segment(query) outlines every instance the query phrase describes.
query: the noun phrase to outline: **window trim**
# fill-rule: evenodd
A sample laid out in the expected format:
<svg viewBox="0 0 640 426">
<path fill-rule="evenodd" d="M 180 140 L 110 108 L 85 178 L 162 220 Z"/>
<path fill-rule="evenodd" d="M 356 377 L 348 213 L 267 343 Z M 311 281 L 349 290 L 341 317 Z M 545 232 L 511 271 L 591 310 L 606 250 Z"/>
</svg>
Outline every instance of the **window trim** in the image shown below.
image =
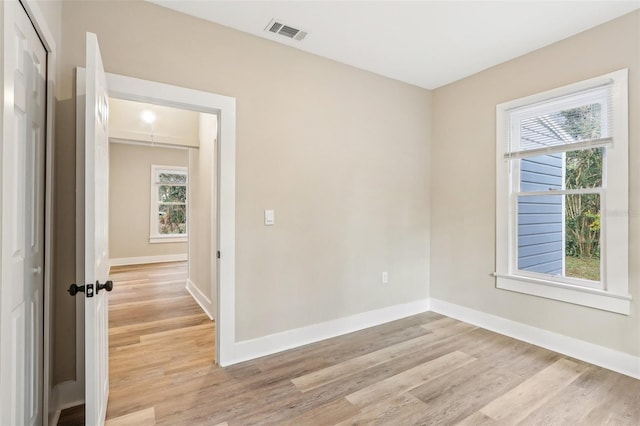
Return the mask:
<svg viewBox="0 0 640 426">
<path fill-rule="evenodd" d="M 162 172 L 184 172 L 187 177 L 187 192 L 189 183 L 188 176 L 188 167 L 178 166 L 151 165 L 150 192 L 150 230 L 149 243 L 153 244 L 162 243 L 169 243 L 188 242 L 188 232 L 183 234 L 158 234 L 158 228 L 159 206 L 157 175 Z M 188 197 L 185 204 L 188 213 Z"/>
<path fill-rule="evenodd" d="M 628 220 L 629 215 L 628 198 L 628 69 L 618 71 L 523 98 L 499 104 L 496 108 L 496 268 L 496 288 L 572 303 L 622 314 L 629 315 L 631 302 L 628 274 L 629 257 Z M 542 102 L 565 97 L 612 83 L 611 107 L 614 115 L 611 132 L 613 143 L 606 145 L 603 172 L 601 211 L 606 212 L 601 239 L 602 254 L 601 259 L 601 275 L 602 289 L 553 280 L 551 275 L 537 274 L 525 274 L 514 269 L 516 262 L 515 236 L 517 232 L 517 222 L 515 217 L 513 184 L 509 157 L 505 156 L 509 148 L 510 114 L 516 110 Z"/>
</svg>

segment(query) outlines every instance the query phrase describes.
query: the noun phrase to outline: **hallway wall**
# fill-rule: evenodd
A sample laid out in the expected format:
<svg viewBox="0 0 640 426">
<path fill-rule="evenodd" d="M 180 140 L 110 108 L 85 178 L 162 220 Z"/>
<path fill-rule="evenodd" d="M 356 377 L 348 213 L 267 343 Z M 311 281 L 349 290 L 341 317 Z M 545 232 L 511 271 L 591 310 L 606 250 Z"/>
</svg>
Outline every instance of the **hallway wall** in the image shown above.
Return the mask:
<svg viewBox="0 0 640 426">
<path fill-rule="evenodd" d="M 151 165 L 188 167 L 188 150 L 124 144 L 118 143 L 110 143 L 109 232 L 109 251 L 110 259 L 179 255 L 187 255 L 187 242 L 159 243 L 150 243 L 151 179 Z"/>
</svg>

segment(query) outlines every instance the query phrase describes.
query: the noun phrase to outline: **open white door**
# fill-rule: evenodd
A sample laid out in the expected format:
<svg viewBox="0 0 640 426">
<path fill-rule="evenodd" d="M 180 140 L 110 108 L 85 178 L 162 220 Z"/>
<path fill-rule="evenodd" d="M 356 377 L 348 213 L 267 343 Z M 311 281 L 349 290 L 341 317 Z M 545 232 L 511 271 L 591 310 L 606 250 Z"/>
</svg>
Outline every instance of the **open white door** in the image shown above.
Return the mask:
<svg viewBox="0 0 640 426">
<path fill-rule="evenodd" d="M 111 283 L 107 283 L 109 272 L 108 235 L 109 148 L 108 139 L 108 93 L 104 71 L 96 35 L 87 32 L 86 46 L 85 153 L 84 173 L 85 253 L 85 371 L 86 425 L 102 425 L 105 420 L 109 387 L 108 376 L 108 299 L 106 290 L 110 291 Z"/>
</svg>

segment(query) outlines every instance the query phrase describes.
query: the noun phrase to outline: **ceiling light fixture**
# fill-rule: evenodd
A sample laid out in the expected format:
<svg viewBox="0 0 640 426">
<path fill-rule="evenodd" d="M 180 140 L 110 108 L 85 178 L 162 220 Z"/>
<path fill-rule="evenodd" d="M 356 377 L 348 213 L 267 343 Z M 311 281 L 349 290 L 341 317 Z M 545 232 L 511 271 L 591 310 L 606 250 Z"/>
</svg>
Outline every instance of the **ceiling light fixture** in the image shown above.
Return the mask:
<svg viewBox="0 0 640 426">
<path fill-rule="evenodd" d="M 156 114 L 152 111 L 148 110 L 144 110 L 141 115 L 141 119 L 146 123 L 148 124 L 152 124 L 155 122 L 156 118 Z"/>
</svg>

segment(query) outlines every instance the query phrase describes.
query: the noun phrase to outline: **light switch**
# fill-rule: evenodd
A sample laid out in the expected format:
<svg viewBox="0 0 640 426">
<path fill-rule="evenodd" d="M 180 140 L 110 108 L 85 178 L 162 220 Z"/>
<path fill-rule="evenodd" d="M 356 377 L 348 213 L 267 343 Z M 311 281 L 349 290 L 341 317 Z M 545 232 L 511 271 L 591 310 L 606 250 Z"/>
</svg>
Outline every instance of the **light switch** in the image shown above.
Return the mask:
<svg viewBox="0 0 640 426">
<path fill-rule="evenodd" d="M 264 213 L 264 224 L 267 225 L 274 225 L 275 221 L 275 215 L 274 210 L 265 210 Z"/>
</svg>

